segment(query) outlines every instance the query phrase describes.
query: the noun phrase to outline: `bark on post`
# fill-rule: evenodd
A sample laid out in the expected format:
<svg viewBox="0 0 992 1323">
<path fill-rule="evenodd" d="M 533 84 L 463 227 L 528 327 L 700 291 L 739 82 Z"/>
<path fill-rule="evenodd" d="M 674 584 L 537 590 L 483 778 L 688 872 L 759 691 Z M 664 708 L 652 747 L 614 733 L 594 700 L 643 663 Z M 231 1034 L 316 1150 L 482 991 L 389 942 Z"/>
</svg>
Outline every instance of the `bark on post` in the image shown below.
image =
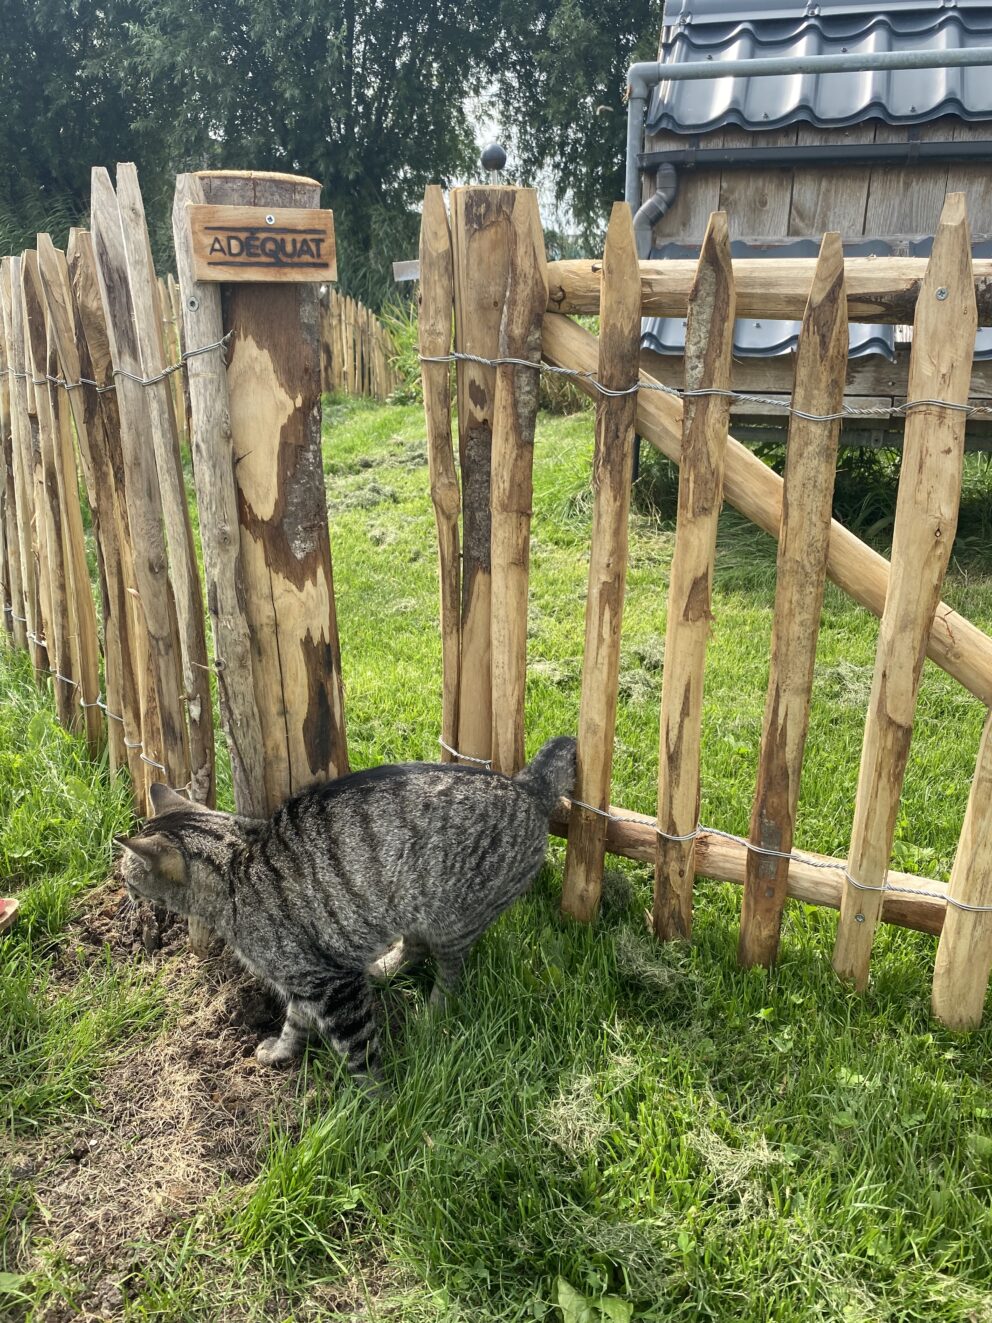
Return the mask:
<svg viewBox="0 0 992 1323">
<path fill-rule="evenodd" d="M 4 495 L 4 540 L 7 571 L 8 623 L 13 643 L 20 648 L 27 649 L 26 617 L 18 515 L 18 475 L 19 463 L 13 436 L 12 392 L 11 388 L 13 367 L 2 314 L 2 292 L 0 292 L 0 447 L 2 451 Z"/>
<path fill-rule="evenodd" d="M 18 541 L 20 553 L 26 624 L 25 634 L 37 681 L 43 684 L 48 665 L 48 656 L 43 640 L 38 569 L 34 554 L 34 522 L 35 518 L 33 465 L 27 414 L 26 381 L 22 332 L 23 314 L 20 293 L 20 257 L 8 257 L 0 261 L 0 301 L 10 365 L 12 370 L 10 400 L 14 470 L 17 500 Z"/>
<path fill-rule="evenodd" d="M 593 473 L 594 503 L 586 611 L 575 798 L 590 807 L 572 806 L 561 906 L 564 913 L 589 923 L 597 913 L 601 892 L 607 822 L 602 814 L 609 806 L 620 655 L 620 634 L 625 591 L 636 394 L 598 398 Z M 599 342 L 598 381 L 610 390 L 625 391 L 637 380 L 640 330 L 640 306 L 636 251 L 630 210 L 624 203 L 614 205 L 607 233 L 604 260 L 604 303 Z"/>
<path fill-rule="evenodd" d="M 536 370 L 505 364 L 497 368 L 493 416 L 491 500 L 492 526 L 491 672 L 493 761 L 494 769 L 512 776 L 525 762 L 524 702 L 525 698 L 530 525 L 532 511 L 534 434 L 539 400 L 540 373 Z M 508 281 L 499 338 L 499 357 L 512 357 L 540 364 L 542 322 L 547 299 L 547 275 L 543 233 L 536 195 L 532 190 L 516 190 L 510 225 Z"/>
<path fill-rule="evenodd" d="M 428 448 L 429 479 L 438 533 L 439 590 L 442 662 L 441 761 L 453 761 L 452 749 L 457 747 L 461 620 L 460 615 L 459 486 L 455 468 L 451 420 L 450 363 L 421 363 Z M 441 187 L 432 184 L 425 191 L 420 242 L 419 345 L 422 356 L 443 358 L 450 354 L 454 303 L 451 236 Z"/>
<path fill-rule="evenodd" d="M 101 527 L 114 615 L 120 648 L 120 685 L 117 707 L 109 701 L 112 677 L 108 677 L 108 724 L 120 731 L 138 812 L 146 812 L 146 789 L 155 771 L 140 760 L 143 740 L 149 748 L 161 747 L 161 733 L 156 696 L 150 684 L 149 639 L 137 587 L 133 544 L 128 514 L 119 407 L 114 382 L 110 347 L 90 232 L 71 229 L 67 247 L 67 265 L 72 294 L 73 333 L 68 342 L 78 352 L 79 378 L 95 383 L 80 387 L 82 417 L 77 420 L 80 442 L 88 448 L 102 521 Z"/>
<path fill-rule="evenodd" d="M 653 923 L 656 936 L 664 941 L 691 935 L 695 845 L 694 834 L 699 822 L 700 788 L 700 744 L 706 647 L 710 632 L 712 583 L 718 520 L 723 501 L 723 480 L 729 409 L 727 396 L 705 396 L 688 400 L 684 410 L 675 549 L 671 565 L 660 725 L 659 775 Z M 730 390 L 735 300 L 726 214 L 718 212 L 710 216 L 688 305 L 685 358 L 685 390 L 708 388 Z"/>
<path fill-rule="evenodd" d="M 241 284 L 223 286 L 223 331 L 230 334 L 227 376 L 247 617 L 251 633 L 255 695 L 264 743 L 265 800 L 270 810 L 296 789 L 347 772 L 343 695 L 321 451 L 320 364 L 317 288 L 307 284 Z M 319 205 L 319 184 L 295 176 L 206 171 L 198 176 L 207 203 L 311 208 Z M 248 676 L 230 676 L 232 683 L 246 683 Z"/>
<path fill-rule="evenodd" d="M 235 806 L 241 814 L 259 817 L 266 814 L 263 739 L 254 688 L 250 681 L 253 672 L 251 632 L 245 611 L 246 593 L 238 517 L 238 500 L 225 357 L 221 351 L 189 358 L 186 370 L 191 408 L 191 446 L 199 512 L 207 601 L 214 641 L 220 711 L 230 753 Z M 173 230 L 179 281 L 178 305 L 182 308 L 186 344 L 197 345 L 216 343 L 223 338 L 220 286 L 194 281 L 186 205 L 204 202 L 202 187 L 194 175 L 178 176 L 173 211 Z"/>
<path fill-rule="evenodd" d="M 155 457 L 147 441 L 151 431 L 145 387 L 132 377 L 141 378 L 138 344 L 135 334 L 119 208 L 107 171 L 97 167 L 92 174 L 91 213 L 94 253 L 116 379 L 116 394 L 120 411 L 122 451 L 127 477 L 125 490 L 129 527 L 133 536 L 135 576 L 148 639 L 151 673 L 143 687 L 143 737 L 145 765 L 174 787 L 184 787 L 190 778 L 188 738 L 182 702 L 181 658 L 169 577 L 160 492 Z M 145 728 L 145 712 L 152 703 L 158 718 L 158 730 Z M 158 734 L 161 743 L 152 744 Z"/>
<path fill-rule="evenodd" d="M 463 512 L 462 541 L 462 611 L 458 751 L 469 758 L 488 760 L 492 755 L 491 688 L 491 473 L 492 432 L 496 368 L 461 361 L 457 367 L 457 402 Z M 451 219 L 454 265 L 455 319 L 455 350 L 491 359 L 497 357 L 501 319 L 508 273 L 510 224 L 515 189 L 498 187 L 455 188 L 451 194 Z"/>
<path fill-rule="evenodd" d="M 35 410 L 43 492 L 37 508 L 39 549 L 43 564 L 47 565 L 51 608 L 45 634 L 50 656 L 56 709 L 61 725 L 75 732 L 81 727 L 78 630 L 64 509 L 58 474 L 56 452 L 58 443 L 55 434 L 60 419 L 53 416 L 47 381 L 47 335 L 38 272 L 36 251 L 32 249 L 22 255 L 21 277 L 24 319 L 25 366 L 35 390 Z"/>
<path fill-rule="evenodd" d="M 81 383 L 82 378 L 93 379 L 81 326 L 77 331 L 74 302 L 65 255 L 54 247 L 48 234 L 38 235 L 39 273 L 46 305 L 49 332 L 63 378 L 74 385 L 66 393 L 75 429 L 96 542 L 104 631 L 105 680 L 108 706 L 107 733 L 110 768 L 115 772 L 128 762 L 121 719 L 124 662 L 122 658 L 121 613 L 129 609 L 122 594 L 120 554 L 113 511 L 113 489 L 105 446 L 94 437 L 91 417 L 97 397 L 92 386 Z M 85 708 L 89 720 L 101 716 L 99 708 Z M 94 700 L 84 694 L 87 704 Z"/>
<path fill-rule="evenodd" d="M 152 382 L 145 390 L 164 518 L 169 559 L 169 579 L 172 586 L 178 623 L 189 739 L 191 800 L 211 806 L 215 804 L 213 719 L 206 646 L 203 597 L 193 541 L 170 378 L 154 381 L 167 366 L 158 290 L 136 169 L 131 163 L 118 165 L 118 201 L 141 374 Z"/>
<path fill-rule="evenodd" d="M 810 709 L 816 647 L 823 600 L 840 421 L 818 422 L 792 415 L 789 427 L 769 680 L 750 839 L 760 850 L 791 852 Z M 848 346 L 843 254 L 839 234 L 825 235 L 797 349 L 792 407 L 809 414 L 829 415 L 842 409 Z M 769 965 L 776 958 L 789 869 L 788 859 L 750 851 L 743 899 L 738 954 L 741 965 Z"/>
<path fill-rule="evenodd" d="M 948 889 L 948 897 L 960 903 L 948 905 L 938 945 L 932 992 L 933 1016 L 951 1029 L 968 1030 L 980 1027 L 992 961 L 992 912 L 972 912 L 960 906 L 992 907 L 992 713 L 985 723 L 964 821 Z"/>
<path fill-rule="evenodd" d="M 873 936 L 879 914 L 909 750 L 927 636 L 930 632 L 957 525 L 966 417 L 958 410 L 929 406 L 907 413 L 893 540 L 892 571 L 880 632 L 858 782 L 848 870 L 833 961 L 835 971 L 862 991 L 867 985 Z M 946 200 L 917 306 L 909 378 L 909 398 L 964 403 L 968 396 L 977 318 L 969 234 L 963 194 L 950 194 Z"/>
</svg>

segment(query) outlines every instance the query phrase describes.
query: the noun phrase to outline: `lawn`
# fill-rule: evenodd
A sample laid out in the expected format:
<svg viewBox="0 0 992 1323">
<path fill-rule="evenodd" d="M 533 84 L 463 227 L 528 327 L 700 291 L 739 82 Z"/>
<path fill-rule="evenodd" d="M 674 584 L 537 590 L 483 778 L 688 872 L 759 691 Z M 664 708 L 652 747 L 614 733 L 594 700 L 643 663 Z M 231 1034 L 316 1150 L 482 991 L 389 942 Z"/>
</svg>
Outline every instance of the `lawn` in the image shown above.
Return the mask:
<svg viewBox="0 0 992 1323">
<path fill-rule="evenodd" d="M 23 898 L 23 920 L 0 944 L 0 1100 L 8 1137 L 0 1167 L 0 1316 L 57 1323 L 84 1315 L 145 1320 L 359 1319 L 605 1323 L 629 1320 L 992 1320 L 992 1029 L 956 1036 L 929 1020 L 934 939 L 882 927 L 864 998 L 839 987 L 829 967 L 836 916 L 790 903 L 777 970 L 742 972 L 735 963 L 740 889 L 700 880 L 692 946 L 658 946 L 643 927 L 651 880 L 645 867 L 610 859 L 601 920 L 586 930 L 558 917 L 563 845 L 554 840 L 537 886 L 479 944 L 459 1000 L 440 1020 L 425 1016 L 422 981 L 401 978 L 389 990 L 388 1100 L 374 1106 L 349 1086 L 329 1053 L 313 1054 L 298 1074 L 263 1072 L 250 1057 L 273 1009 L 222 957 L 200 964 L 186 953 L 180 924 L 127 911 L 109 876 L 111 835 L 129 827 L 127 796 L 54 721 L 51 698 L 34 687 L 26 658 L 0 643 L 0 880 Z M 420 407 L 332 401 L 325 412 L 325 464 L 352 767 L 438 756 L 440 660 L 434 532 Z M 576 725 L 591 507 L 591 414 L 540 418 L 536 447 L 527 709 L 528 750 Z M 757 765 L 774 594 L 775 544 L 728 510 L 721 524 L 704 716 L 702 820 L 712 826 L 746 832 Z M 668 465 L 647 455 L 634 497 L 612 800 L 645 813 L 654 807 L 667 578 L 673 545 L 675 485 Z M 846 852 L 878 621 L 827 586 L 796 846 L 841 856 Z M 985 711 L 979 703 L 928 662 L 893 858 L 900 869 L 946 878 L 952 862 Z M 963 521 L 944 598 L 985 629 L 992 628 L 989 479 L 984 460 L 969 458 Z M 893 461 L 847 463 L 837 495 L 842 512 L 884 546 L 894 502 Z"/>
</svg>

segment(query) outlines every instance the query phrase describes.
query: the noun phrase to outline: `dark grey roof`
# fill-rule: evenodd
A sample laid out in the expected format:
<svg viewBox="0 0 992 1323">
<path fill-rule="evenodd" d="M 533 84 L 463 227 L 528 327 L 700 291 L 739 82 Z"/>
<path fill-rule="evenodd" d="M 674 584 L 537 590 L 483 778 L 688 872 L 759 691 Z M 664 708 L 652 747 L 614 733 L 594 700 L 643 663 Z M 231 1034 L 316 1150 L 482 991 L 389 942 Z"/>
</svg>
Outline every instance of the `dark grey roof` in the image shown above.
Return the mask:
<svg viewBox="0 0 992 1323">
<path fill-rule="evenodd" d="M 764 358 L 793 352 L 796 348 L 801 323 L 769 319 L 736 319 L 734 334 L 734 356 Z M 652 318 L 642 320 L 642 347 L 665 355 L 680 356 L 684 353 L 685 320 L 681 318 Z M 877 354 L 893 359 L 897 342 L 895 326 L 850 324 L 849 356 L 853 358 Z M 737 258 L 793 257 L 816 257 L 818 243 L 811 239 L 798 239 L 775 247 L 738 241 L 731 242 L 732 255 Z M 893 255 L 896 246 L 880 239 L 866 238 L 844 243 L 845 256 Z M 658 259 L 696 259 L 700 245 L 671 242 L 653 249 L 650 257 Z M 925 237 L 898 244 L 898 255 L 928 256 L 932 247 L 932 237 Z M 975 356 L 977 360 L 992 360 L 992 328 L 980 328 L 977 334 Z M 992 241 L 980 241 L 973 245 L 974 257 L 992 257 Z"/>
<path fill-rule="evenodd" d="M 992 3 L 975 0 L 883 0 L 882 5 L 825 0 L 803 4 L 792 0 L 764 0 L 752 7 L 735 0 L 666 0 L 662 58 L 672 62 L 927 49 L 958 48 L 992 44 Z M 969 121 L 992 118 L 992 77 L 988 68 L 972 68 L 790 75 L 661 83 L 653 92 L 648 109 L 648 132 L 705 133 L 729 124 L 752 129 L 771 129 L 801 122 L 840 127 L 877 117 L 891 124 L 916 124 L 953 114 Z"/>
</svg>

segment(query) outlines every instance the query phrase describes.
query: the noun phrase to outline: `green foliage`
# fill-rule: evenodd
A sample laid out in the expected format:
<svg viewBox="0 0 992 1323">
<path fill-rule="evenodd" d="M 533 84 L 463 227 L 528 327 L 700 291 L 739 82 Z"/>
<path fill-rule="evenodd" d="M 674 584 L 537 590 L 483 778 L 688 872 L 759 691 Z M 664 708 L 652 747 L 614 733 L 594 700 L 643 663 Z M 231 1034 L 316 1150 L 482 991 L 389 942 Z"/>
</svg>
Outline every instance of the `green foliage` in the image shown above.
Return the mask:
<svg viewBox="0 0 992 1323">
<path fill-rule="evenodd" d="M 623 198 L 626 131 L 624 97 L 627 69 L 634 60 L 656 58 L 662 21 L 663 0 L 561 0 L 536 4 L 528 0 L 505 0 L 501 7 L 503 31 L 495 73 L 500 106 L 510 131 L 519 174 L 530 181 L 545 167 L 550 171 L 559 197 L 570 199 L 585 246 L 598 250 L 613 201 Z"/>
<path fill-rule="evenodd" d="M 390 358 L 391 363 L 401 378 L 401 385 L 393 394 L 393 400 L 398 403 L 422 403 L 423 397 L 421 366 L 419 354 L 419 338 L 417 308 L 411 301 L 387 303 L 380 311 L 379 318 L 389 333 L 392 340 L 394 351 Z"/>
</svg>

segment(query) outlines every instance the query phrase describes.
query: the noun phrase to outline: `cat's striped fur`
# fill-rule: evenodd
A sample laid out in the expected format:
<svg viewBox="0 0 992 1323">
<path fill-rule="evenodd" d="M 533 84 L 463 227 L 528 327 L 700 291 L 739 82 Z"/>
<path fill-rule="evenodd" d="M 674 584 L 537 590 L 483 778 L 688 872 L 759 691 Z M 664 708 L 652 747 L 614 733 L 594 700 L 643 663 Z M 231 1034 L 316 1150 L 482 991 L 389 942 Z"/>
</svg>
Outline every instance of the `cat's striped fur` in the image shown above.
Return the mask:
<svg viewBox="0 0 992 1323">
<path fill-rule="evenodd" d="M 311 1033 L 320 1033 L 344 1054 L 352 1072 L 379 1071 L 378 1019 L 368 971 L 402 937 L 404 963 L 430 955 L 436 964 L 435 1001 L 456 984 L 469 950 L 481 934 L 530 884 L 544 859 L 550 813 L 560 796 L 572 792 L 575 776 L 575 740 L 565 736 L 548 742 L 525 769 L 512 778 L 465 766 L 426 764 L 388 765 L 316 786 L 288 799 L 269 820 L 248 819 L 193 805 L 164 786 L 152 787 L 155 816 L 124 847 L 122 877 L 131 892 L 162 902 L 172 911 L 201 918 L 222 937 L 251 971 L 277 989 L 288 1001 L 282 1034 L 261 1044 L 256 1055 L 266 1064 L 297 1058 Z"/>
</svg>

